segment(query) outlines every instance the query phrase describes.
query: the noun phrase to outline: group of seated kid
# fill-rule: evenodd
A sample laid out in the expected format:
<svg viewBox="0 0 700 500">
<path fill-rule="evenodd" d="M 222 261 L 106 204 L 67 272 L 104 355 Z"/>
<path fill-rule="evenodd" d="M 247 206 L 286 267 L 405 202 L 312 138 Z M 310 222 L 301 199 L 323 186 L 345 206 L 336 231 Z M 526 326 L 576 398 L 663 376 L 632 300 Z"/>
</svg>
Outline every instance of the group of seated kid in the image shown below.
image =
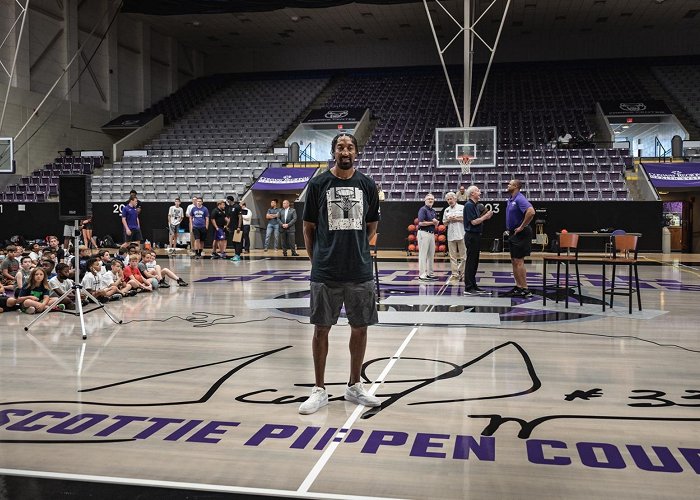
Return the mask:
<svg viewBox="0 0 700 500">
<path fill-rule="evenodd" d="M 75 267 L 77 262 L 81 289 L 85 292 L 80 295 L 83 306 L 94 300 L 100 303 L 132 296 L 142 292 L 151 292 L 159 288 L 169 288 L 168 279 L 175 281 L 178 286 L 188 286 L 187 282 L 170 270 L 157 264 L 155 251 L 141 249 L 135 244 L 119 249 L 118 255 L 114 256 L 107 250 L 99 250 L 93 255 L 87 247 L 80 245 L 77 259 L 59 246 L 58 237 L 50 236 L 46 248 L 34 242 L 27 252 L 22 246 L 10 245 L 6 247 L 4 257 L 0 253 L 0 312 L 16 310 L 29 314 L 41 313 L 48 309 L 59 311 L 76 309 Z"/>
</svg>

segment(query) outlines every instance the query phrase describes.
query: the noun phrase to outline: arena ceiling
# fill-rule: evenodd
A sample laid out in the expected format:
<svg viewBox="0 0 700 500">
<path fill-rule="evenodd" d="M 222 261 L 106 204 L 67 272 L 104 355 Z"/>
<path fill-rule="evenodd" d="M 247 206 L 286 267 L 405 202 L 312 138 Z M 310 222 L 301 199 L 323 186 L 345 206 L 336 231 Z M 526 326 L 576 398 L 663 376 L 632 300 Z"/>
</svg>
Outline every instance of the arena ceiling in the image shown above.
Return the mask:
<svg viewBox="0 0 700 500">
<path fill-rule="evenodd" d="M 433 42 L 423 2 L 419 0 L 368 0 L 362 3 L 343 0 L 154 0 L 125 0 L 123 12 L 149 23 L 158 31 L 209 54 L 239 49 L 278 46 L 292 48 L 322 44 L 354 45 L 370 41 L 399 43 L 406 40 Z M 551 40 L 552 44 L 575 33 L 595 39 L 602 36 L 611 39 L 621 36 L 655 36 L 663 43 L 664 32 L 680 30 L 700 45 L 700 0 L 512 0 L 503 35 L 505 40 L 526 42 L 528 37 Z M 437 32 L 442 42 L 447 43 L 455 34 L 457 27 L 434 0 L 429 0 L 428 5 L 435 18 Z M 487 37 L 495 34 L 506 0 L 496 0 L 494 7 L 484 17 L 479 26 Z M 459 20 L 463 18 L 463 0 L 441 0 L 441 4 Z M 491 0 L 472 0 L 476 10 L 480 14 L 491 4 Z"/>
</svg>

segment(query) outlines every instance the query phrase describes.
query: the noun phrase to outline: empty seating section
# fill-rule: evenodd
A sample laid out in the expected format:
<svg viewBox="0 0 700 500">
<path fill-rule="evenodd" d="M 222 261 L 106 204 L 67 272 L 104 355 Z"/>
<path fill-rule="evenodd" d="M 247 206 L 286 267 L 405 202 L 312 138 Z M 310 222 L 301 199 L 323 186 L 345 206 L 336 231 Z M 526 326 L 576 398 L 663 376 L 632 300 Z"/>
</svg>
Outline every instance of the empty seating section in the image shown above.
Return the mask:
<svg viewBox="0 0 700 500">
<path fill-rule="evenodd" d="M 436 169 L 432 151 L 397 148 L 376 148 L 370 145 L 365 148 L 359 161 L 359 168 L 380 183 L 388 200 L 421 200 L 427 192 L 432 192 L 438 196 L 457 189 L 460 184 L 475 184 L 481 187 L 482 199 L 497 200 L 507 197 L 505 187 L 510 179 L 517 178 L 525 182 L 524 193 L 532 200 L 553 200 L 571 201 L 594 200 L 626 200 L 629 196 L 624 178 L 625 160 L 629 155 L 628 150 L 610 149 L 561 150 L 546 149 L 512 150 L 498 151 L 497 168 L 472 168 L 470 174 L 462 174 L 459 169 Z"/>
<path fill-rule="evenodd" d="M 526 191 L 533 200 L 625 200 L 629 196 L 623 173 L 629 158 L 629 150 L 607 149 L 549 149 L 545 146 L 565 130 L 575 136 L 587 136 L 592 132 L 586 117 L 594 113 L 595 103 L 600 100 L 637 98 L 647 96 L 640 84 L 630 78 L 625 69 L 615 65 L 587 66 L 543 63 L 532 65 L 508 65 L 494 70 L 487 85 L 475 126 L 498 126 L 499 157 L 496 169 L 472 168 L 471 175 L 462 175 L 458 169 L 435 169 L 434 153 L 435 127 L 459 127 L 443 72 L 433 69 L 398 71 L 362 71 L 349 76 L 326 102 L 328 107 L 369 107 L 378 123 L 359 157 L 360 167 L 380 182 L 389 200 L 419 200 L 430 190 L 438 195 L 457 188 L 459 184 L 478 183 L 492 200 L 504 197 L 507 180 L 516 176 L 526 181 Z M 463 86 L 456 77 L 452 84 L 457 92 Z"/>
<path fill-rule="evenodd" d="M 211 95 L 230 83 L 231 77 L 227 75 L 215 75 L 215 76 L 200 78 L 189 82 L 184 86 L 173 94 L 162 99 L 145 111 L 143 113 L 155 116 L 163 113 L 165 125 L 171 123 L 182 117 L 191 109 L 195 106 L 203 102 Z"/>
<path fill-rule="evenodd" d="M 693 119 L 698 127 L 700 124 L 700 66 L 660 66 L 651 68 L 656 77 Z"/>
<path fill-rule="evenodd" d="M 164 129 L 160 135 L 145 146 L 148 155 L 144 157 L 127 157 L 105 170 L 104 175 L 93 178 L 93 201 L 120 201 L 131 188 L 136 190 L 141 198 L 148 201 L 172 200 L 177 195 L 184 199 L 193 195 L 202 195 L 206 200 L 219 199 L 232 194 L 242 195 L 269 164 L 286 162 L 286 156 L 268 153 L 273 144 L 310 104 L 329 82 L 328 78 L 271 80 L 234 80 L 182 117 Z"/>
<path fill-rule="evenodd" d="M 45 202 L 49 196 L 56 196 L 58 192 L 58 176 L 68 174 L 91 174 L 95 167 L 102 164 L 103 158 L 57 157 L 54 162 L 34 171 L 30 176 L 23 176 L 19 183 L 6 186 L 5 191 L 0 196 L 0 202 L 18 202 L 22 203 L 35 202 Z"/>
<path fill-rule="evenodd" d="M 268 153 L 245 153 L 222 150 L 207 150 L 195 154 L 189 150 L 168 150 L 159 155 L 144 157 L 126 157 L 121 161 L 115 163 L 113 168 L 105 170 L 103 175 L 92 177 L 92 201 L 123 201 L 131 189 L 135 189 L 139 194 L 139 198 L 148 201 L 170 201 L 179 195 L 184 202 L 195 195 L 203 196 L 205 200 L 222 199 L 229 195 L 242 195 L 270 163 L 283 163 L 287 156 Z"/>
</svg>

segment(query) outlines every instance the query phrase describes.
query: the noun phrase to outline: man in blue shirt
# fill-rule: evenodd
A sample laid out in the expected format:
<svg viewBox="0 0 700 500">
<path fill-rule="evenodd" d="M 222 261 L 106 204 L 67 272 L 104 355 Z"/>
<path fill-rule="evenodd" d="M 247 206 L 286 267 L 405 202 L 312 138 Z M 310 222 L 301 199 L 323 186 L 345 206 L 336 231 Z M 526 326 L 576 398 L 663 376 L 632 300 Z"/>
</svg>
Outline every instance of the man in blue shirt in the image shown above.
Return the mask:
<svg viewBox="0 0 700 500">
<path fill-rule="evenodd" d="M 194 245 L 195 251 L 195 259 L 201 259 L 205 240 L 206 240 L 209 223 L 209 211 L 203 204 L 203 199 L 198 196 L 195 207 L 191 210 L 190 217 L 190 232 L 194 235 L 195 241 Z"/>
<path fill-rule="evenodd" d="M 481 192 L 477 186 L 472 185 L 466 191 L 468 199 L 464 206 L 463 215 L 465 234 L 464 238 L 467 251 L 467 256 L 464 277 L 464 295 L 471 295 L 485 293 L 491 293 L 478 287 L 476 277 L 479 261 L 481 242 L 481 235 L 483 231 L 483 222 L 490 219 L 494 213 L 490 210 L 486 210 L 482 214 L 478 204 L 480 200 L 480 196 Z"/>
<path fill-rule="evenodd" d="M 266 234 L 264 244 L 264 251 L 267 252 L 272 243 L 273 249 L 276 250 L 279 244 L 279 234 L 280 224 L 279 215 L 280 211 L 277 207 L 277 200 L 272 199 L 270 209 L 267 210 L 266 217 L 267 223 Z M 271 242 L 271 237 L 273 241 Z"/>
<path fill-rule="evenodd" d="M 131 195 L 131 196 L 127 204 L 123 207 L 121 216 L 127 243 L 128 242 L 133 242 L 139 245 L 142 239 L 142 235 L 140 227 L 139 215 L 139 210 L 137 207 L 138 201 L 136 195 Z"/>
<path fill-rule="evenodd" d="M 418 216 L 418 239 L 419 261 L 419 280 L 425 282 L 436 281 L 437 277 L 433 273 L 433 264 L 435 249 L 435 244 L 434 235 L 438 222 L 435 211 L 432 207 L 434 203 L 434 195 L 430 193 L 425 196 L 425 205 L 419 209 Z"/>
<path fill-rule="evenodd" d="M 535 211 L 531 204 L 521 192 L 522 184 L 521 180 L 513 179 L 507 184 L 507 192 L 512 196 L 507 200 L 506 215 L 506 228 L 509 234 L 510 252 L 514 278 L 516 285 L 505 296 L 530 298 L 533 294 L 527 287 L 525 262 L 523 257 L 530 256 L 531 250 L 532 230 L 529 225 L 535 215 Z"/>
</svg>

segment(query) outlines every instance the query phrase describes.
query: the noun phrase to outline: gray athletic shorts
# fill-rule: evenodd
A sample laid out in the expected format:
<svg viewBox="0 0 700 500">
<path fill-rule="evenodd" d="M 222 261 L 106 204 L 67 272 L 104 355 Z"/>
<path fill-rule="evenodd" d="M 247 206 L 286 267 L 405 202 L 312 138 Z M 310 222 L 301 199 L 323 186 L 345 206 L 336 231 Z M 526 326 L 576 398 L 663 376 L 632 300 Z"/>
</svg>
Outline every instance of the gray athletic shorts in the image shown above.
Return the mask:
<svg viewBox="0 0 700 500">
<path fill-rule="evenodd" d="M 178 225 L 176 225 L 168 224 L 169 236 L 177 235 L 180 227 L 179 223 Z"/>
<path fill-rule="evenodd" d="M 378 318 L 376 302 L 376 293 L 374 280 L 360 283 L 327 283 L 311 282 L 311 293 L 310 306 L 311 310 L 310 321 L 313 325 L 324 326 L 330 326 L 336 324 L 342 308 L 344 304 L 349 324 L 354 327 L 362 327 L 378 323 Z"/>
</svg>

